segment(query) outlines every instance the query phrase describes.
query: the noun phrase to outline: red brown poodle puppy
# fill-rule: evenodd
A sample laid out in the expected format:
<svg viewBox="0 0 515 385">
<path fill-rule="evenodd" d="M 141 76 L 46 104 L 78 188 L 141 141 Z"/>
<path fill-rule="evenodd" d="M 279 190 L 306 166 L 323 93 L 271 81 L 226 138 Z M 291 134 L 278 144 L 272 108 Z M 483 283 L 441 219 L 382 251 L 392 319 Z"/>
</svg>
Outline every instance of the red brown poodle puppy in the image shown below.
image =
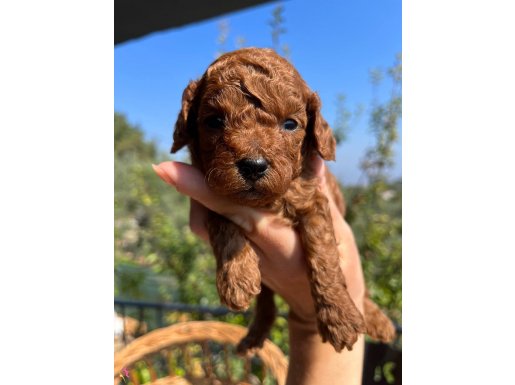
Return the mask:
<svg viewBox="0 0 515 385">
<path fill-rule="evenodd" d="M 338 352 L 345 347 L 350 350 L 360 334 L 367 332 L 371 337 L 385 341 L 391 340 L 395 333 L 391 322 L 369 298 L 365 300 L 365 316 L 360 313 L 347 292 L 345 279 L 342 273 L 327 198 L 317 189 L 317 181 L 310 167 L 310 155 L 316 150 L 325 160 L 335 160 L 335 141 L 330 128 L 320 113 L 321 103 L 316 93 L 312 92 L 291 64 L 271 50 L 250 48 L 225 54 L 211 64 L 200 80 L 190 82 L 183 94 L 182 107 L 175 126 L 172 153 L 187 145 L 191 154 L 193 164 L 204 173 L 208 185 L 214 192 L 231 199 L 236 203 L 274 211 L 286 219 L 299 233 L 308 267 L 312 294 L 316 308 L 318 329 L 324 341 L 329 341 Z M 274 321 L 276 313 L 272 291 L 261 283 L 258 257 L 239 226 L 211 211 L 207 226 L 217 265 L 217 286 L 221 302 L 233 310 L 245 310 L 257 294 L 256 315 L 247 335 L 238 346 L 240 353 L 261 346 Z M 328 174 L 329 183 L 336 202 L 344 215 L 344 202 L 334 177 Z"/>
</svg>

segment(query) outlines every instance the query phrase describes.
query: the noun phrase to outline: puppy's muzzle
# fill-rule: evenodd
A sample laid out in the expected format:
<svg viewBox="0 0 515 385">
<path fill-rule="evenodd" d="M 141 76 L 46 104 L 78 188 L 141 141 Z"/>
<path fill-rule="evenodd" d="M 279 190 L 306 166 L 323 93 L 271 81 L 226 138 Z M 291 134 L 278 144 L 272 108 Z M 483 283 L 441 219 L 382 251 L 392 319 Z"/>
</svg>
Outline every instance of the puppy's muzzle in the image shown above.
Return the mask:
<svg viewBox="0 0 515 385">
<path fill-rule="evenodd" d="M 260 158 L 252 159 L 246 158 L 237 162 L 237 167 L 241 175 L 247 180 L 256 181 L 263 177 L 266 173 L 268 169 L 268 162 L 264 158 Z"/>
</svg>

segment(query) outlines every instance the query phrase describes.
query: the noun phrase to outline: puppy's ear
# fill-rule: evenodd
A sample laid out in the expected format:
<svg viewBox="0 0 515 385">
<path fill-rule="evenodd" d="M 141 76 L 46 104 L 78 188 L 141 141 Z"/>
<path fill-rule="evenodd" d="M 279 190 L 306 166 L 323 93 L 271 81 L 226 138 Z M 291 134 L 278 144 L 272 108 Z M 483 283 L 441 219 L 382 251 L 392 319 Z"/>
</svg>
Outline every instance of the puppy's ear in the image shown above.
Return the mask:
<svg viewBox="0 0 515 385">
<path fill-rule="evenodd" d="M 177 122 L 176 121 L 173 137 L 173 144 L 171 150 L 173 154 L 189 143 L 192 137 L 192 125 L 196 120 L 196 112 L 192 110 L 193 101 L 197 93 L 199 80 L 196 81 L 191 81 L 183 92 L 182 99 L 182 107 L 180 113 L 179 111 Z"/>
<path fill-rule="evenodd" d="M 322 116 L 320 111 L 321 107 L 320 99 L 316 93 L 311 93 L 308 98 L 307 107 L 308 120 L 307 133 L 309 145 L 315 148 L 324 160 L 334 160 L 335 158 L 336 141 L 328 124 Z"/>
</svg>

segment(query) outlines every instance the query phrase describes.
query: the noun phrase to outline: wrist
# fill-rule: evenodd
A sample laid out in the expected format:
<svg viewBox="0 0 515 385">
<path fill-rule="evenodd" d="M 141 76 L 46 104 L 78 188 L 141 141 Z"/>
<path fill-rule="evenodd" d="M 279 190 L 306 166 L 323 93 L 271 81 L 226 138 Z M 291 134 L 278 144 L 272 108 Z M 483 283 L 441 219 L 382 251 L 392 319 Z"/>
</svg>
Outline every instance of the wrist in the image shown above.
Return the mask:
<svg viewBox="0 0 515 385">
<path fill-rule="evenodd" d="M 339 353 L 336 352 L 331 344 L 323 342 L 316 328 L 316 323 L 304 321 L 306 320 L 295 318 L 289 320 L 290 352 L 287 385 L 361 385 L 362 377 L 364 350 L 364 335 L 360 336 L 350 351 L 346 349 Z"/>
</svg>

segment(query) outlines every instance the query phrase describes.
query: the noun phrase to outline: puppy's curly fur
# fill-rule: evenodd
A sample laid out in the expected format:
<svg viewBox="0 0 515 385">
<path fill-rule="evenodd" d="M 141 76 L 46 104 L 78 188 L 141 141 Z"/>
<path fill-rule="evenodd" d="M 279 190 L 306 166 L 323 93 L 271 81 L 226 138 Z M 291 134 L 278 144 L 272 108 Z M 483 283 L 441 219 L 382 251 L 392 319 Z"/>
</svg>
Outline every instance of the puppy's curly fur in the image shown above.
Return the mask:
<svg viewBox="0 0 515 385">
<path fill-rule="evenodd" d="M 345 279 L 340 269 L 338 252 L 327 199 L 317 188 L 317 181 L 309 165 L 310 154 L 316 151 L 326 160 L 335 160 L 335 141 L 330 128 L 319 112 L 321 105 L 318 95 L 310 90 L 299 74 L 290 63 L 269 49 L 248 48 L 225 54 L 211 64 L 200 80 L 190 82 L 183 94 L 182 107 L 175 126 L 172 153 L 187 145 L 191 153 L 192 163 L 204 173 L 208 185 L 214 192 L 227 197 L 240 204 L 272 210 L 282 215 L 299 233 L 305 254 L 317 316 L 317 325 L 323 340 L 331 343 L 336 350 L 351 349 L 359 334 L 367 332 L 371 337 L 384 341 L 392 340 L 395 333 L 392 323 L 367 296 L 364 306 L 364 318 L 358 310 L 347 292 Z M 276 313 L 272 290 L 262 284 L 257 257 L 240 227 L 214 212 L 210 212 L 207 227 L 217 263 L 217 287 L 222 303 L 234 310 L 248 309 L 250 301 L 257 295 L 256 314 L 247 336 L 240 342 L 239 349 L 242 353 L 261 346 L 274 321 Z M 334 177 L 328 172 L 329 187 L 339 208 L 344 216 L 344 201 Z"/>
</svg>

